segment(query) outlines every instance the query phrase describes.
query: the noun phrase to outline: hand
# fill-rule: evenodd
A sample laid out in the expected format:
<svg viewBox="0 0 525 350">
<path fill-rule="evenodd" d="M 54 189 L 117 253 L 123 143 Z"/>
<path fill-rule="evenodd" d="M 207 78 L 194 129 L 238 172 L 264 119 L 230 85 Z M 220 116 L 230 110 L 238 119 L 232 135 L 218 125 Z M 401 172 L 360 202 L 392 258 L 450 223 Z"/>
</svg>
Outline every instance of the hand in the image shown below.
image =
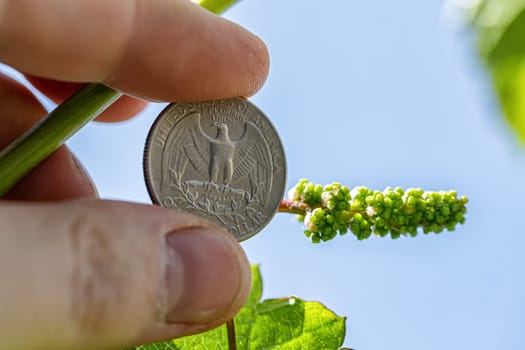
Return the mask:
<svg viewBox="0 0 525 350">
<path fill-rule="evenodd" d="M 0 349 L 109 349 L 177 337 L 204 331 L 227 321 L 243 304 L 249 290 L 250 274 L 247 259 L 237 242 L 226 233 L 194 217 L 158 207 L 121 202 L 97 200 L 96 190 L 88 175 L 64 145 L 46 160 L 12 190 L 0 204 Z M 169 101 L 202 100 L 251 95 L 264 83 L 268 69 L 268 56 L 265 46 L 259 39 L 233 23 L 212 14 L 185 0 L 112 1 L 102 0 L 6 0 L 0 2 L 0 61 L 25 73 L 33 84 L 53 100 L 60 102 L 87 81 L 101 82 L 135 97 L 123 97 L 98 119 L 104 121 L 117 121 L 129 118 L 145 106 L 143 99 Z M 0 147 L 4 147 L 46 113 L 31 93 L 15 81 L 3 76 L 0 80 Z"/>
</svg>

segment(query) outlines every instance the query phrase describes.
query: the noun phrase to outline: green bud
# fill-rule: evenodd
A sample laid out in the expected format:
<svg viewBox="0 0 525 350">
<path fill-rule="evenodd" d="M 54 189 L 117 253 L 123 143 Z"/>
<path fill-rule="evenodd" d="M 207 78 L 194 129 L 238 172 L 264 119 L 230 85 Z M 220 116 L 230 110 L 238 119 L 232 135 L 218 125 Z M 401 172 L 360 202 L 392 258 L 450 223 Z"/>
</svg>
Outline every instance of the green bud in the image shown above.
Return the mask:
<svg viewBox="0 0 525 350">
<path fill-rule="evenodd" d="M 370 225 L 370 223 L 368 221 L 364 220 L 363 219 L 360 223 L 361 228 L 364 229 L 368 229 Z"/>
<path fill-rule="evenodd" d="M 350 220 L 351 216 L 351 212 L 347 210 L 343 210 L 340 215 L 340 220 L 341 220 L 346 222 Z"/>
<path fill-rule="evenodd" d="M 324 216 L 324 212 L 323 209 L 319 208 L 315 208 L 312 212 L 312 215 L 316 217 L 317 218 L 322 218 Z"/>
<path fill-rule="evenodd" d="M 351 205 L 350 209 L 354 211 L 358 211 L 362 209 L 363 207 L 363 206 L 362 202 L 358 200 L 354 200 L 351 204 Z"/>
<path fill-rule="evenodd" d="M 348 203 L 344 202 L 339 202 L 338 204 L 337 202 L 336 208 L 340 210 L 344 210 L 348 208 Z"/>
<path fill-rule="evenodd" d="M 382 237 L 386 236 L 388 234 L 388 230 L 386 228 L 382 227 L 376 227 L 375 231 L 376 233 L 377 234 Z"/>
</svg>

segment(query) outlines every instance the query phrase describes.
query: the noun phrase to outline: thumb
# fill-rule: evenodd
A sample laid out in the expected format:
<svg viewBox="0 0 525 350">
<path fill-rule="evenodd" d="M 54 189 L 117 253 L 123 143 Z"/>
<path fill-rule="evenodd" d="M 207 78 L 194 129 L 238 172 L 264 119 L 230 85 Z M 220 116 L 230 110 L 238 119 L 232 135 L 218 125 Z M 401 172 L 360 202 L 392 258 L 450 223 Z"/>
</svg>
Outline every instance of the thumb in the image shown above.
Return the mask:
<svg viewBox="0 0 525 350">
<path fill-rule="evenodd" d="M 0 203 L 0 286 L 0 349 L 96 349 L 117 348 L 201 332 L 225 322 L 241 307 L 249 292 L 250 272 L 247 260 L 241 248 L 230 235 L 192 216 L 157 207 L 112 201 L 87 200 L 52 204 L 25 204 L 4 201 Z"/>
</svg>

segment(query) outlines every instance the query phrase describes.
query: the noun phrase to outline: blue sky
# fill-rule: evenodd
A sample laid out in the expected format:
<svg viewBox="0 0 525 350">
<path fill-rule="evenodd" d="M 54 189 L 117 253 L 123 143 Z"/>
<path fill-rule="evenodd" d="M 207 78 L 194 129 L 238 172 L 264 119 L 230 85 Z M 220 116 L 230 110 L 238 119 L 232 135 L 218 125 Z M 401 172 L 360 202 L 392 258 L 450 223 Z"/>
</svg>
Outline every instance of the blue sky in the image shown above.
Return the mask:
<svg viewBox="0 0 525 350">
<path fill-rule="evenodd" d="M 225 15 L 260 35 L 269 47 L 272 65 L 268 83 L 252 100 L 270 117 L 282 137 L 288 160 L 288 187 L 304 176 L 318 183 L 338 181 L 349 186 L 363 185 L 379 189 L 389 186 L 418 187 L 435 190 L 453 188 L 470 199 L 467 223 L 455 231 L 396 240 L 375 238 L 360 243 L 350 235 L 319 245 L 311 245 L 302 234 L 302 227 L 290 216 L 279 214 L 265 230 L 243 244 L 251 261 L 262 265 L 266 298 L 294 295 L 311 300 L 319 300 L 337 313 L 348 317 L 347 345 L 360 350 L 369 349 L 408 350 L 525 349 L 525 284 L 522 276 L 525 263 L 522 199 L 525 195 L 525 151 L 501 118 L 482 67 L 478 61 L 470 35 L 447 26 L 441 15 L 443 2 L 434 0 L 352 1 L 244 0 Z M 142 174 L 143 144 L 149 127 L 164 105 L 154 104 L 132 121 L 115 125 L 91 124 L 68 142 L 97 183 L 102 197 L 149 202 Z"/>
</svg>

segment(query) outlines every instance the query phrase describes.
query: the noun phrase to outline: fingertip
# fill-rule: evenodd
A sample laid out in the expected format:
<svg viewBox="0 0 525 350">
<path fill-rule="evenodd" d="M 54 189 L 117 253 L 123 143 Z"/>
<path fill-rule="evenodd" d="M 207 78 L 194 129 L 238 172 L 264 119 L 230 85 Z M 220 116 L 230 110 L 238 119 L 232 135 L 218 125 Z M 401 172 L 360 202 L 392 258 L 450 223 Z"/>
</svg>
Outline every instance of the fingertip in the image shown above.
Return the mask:
<svg viewBox="0 0 525 350">
<path fill-rule="evenodd" d="M 105 79 L 106 84 L 140 97 L 157 101 L 184 102 L 211 100 L 252 95 L 260 89 L 266 80 L 269 69 L 269 56 L 267 47 L 261 39 L 241 26 L 187 1 L 153 2 L 143 3 L 134 23 L 134 28 L 125 54 L 116 70 Z"/>
<path fill-rule="evenodd" d="M 127 95 L 123 95 L 125 96 L 120 97 L 117 101 L 110 106 L 99 116 L 94 120 L 100 122 L 119 122 L 127 120 L 133 117 L 142 111 L 148 105 L 147 101 L 139 99 Z"/>
<path fill-rule="evenodd" d="M 246 55 L 253 66 L 253 78 L 249 79 L 245 93 L 246 94 L 240 93 L 236 95 L 239 96 L 249 97 L 253 95 L 261 89 L 268 77 L 270 66 L 270 57 L 268 48 L 262 39 L 258 36 L 250 33 L 251 35 L 251 47 Z"/>
<path fill-rule="evenodd" d="M 237 242 L 228 234 L 218 230 L 200 228 L 173 232 L 167 235 L 166 239 L 169 259 L 167 266 L 168 306 L 166 320 L 167 324 L 182 323 L 206 324 L 229 319 L 245 301 L 251 280 L 251 274 L 248 262 L 244 253 Z"/>
<path fill-rule="evenodd" d="M 166 284 L 168 289 L 166 313 L 162 325 L 154 324 L 149 327 L 134 340 L 134 344 L 144 344 L 172 339 L 204 332 L 223 324 L 232 319 L 246 302 L 251 286 L 251 269 L 244 251 L 233 237 L 224 231 L 208 227 L 170 232 L 166 237 L 167 248 L 171 257 L 167 265 L 166 276 Z"/>
</svg>

